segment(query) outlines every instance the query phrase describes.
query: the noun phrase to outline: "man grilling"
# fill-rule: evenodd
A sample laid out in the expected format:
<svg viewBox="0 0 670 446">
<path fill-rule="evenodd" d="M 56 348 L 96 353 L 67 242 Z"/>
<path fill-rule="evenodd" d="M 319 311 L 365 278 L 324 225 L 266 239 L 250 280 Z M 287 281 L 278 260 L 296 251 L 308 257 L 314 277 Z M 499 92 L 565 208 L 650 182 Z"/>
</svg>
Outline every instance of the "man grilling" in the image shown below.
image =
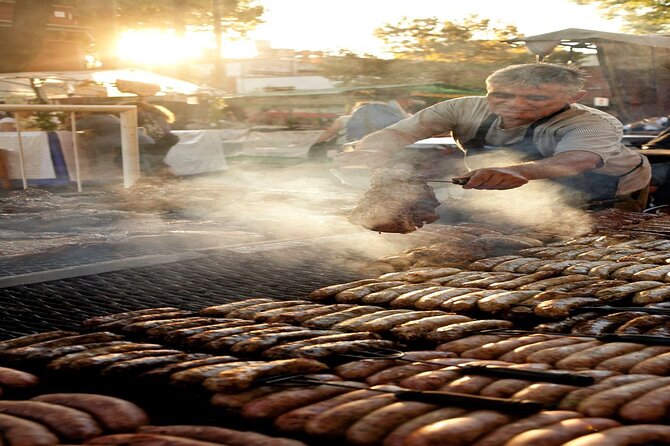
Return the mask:
<svg viewBox="0 0 670 446">
<path fill-rule="evenodd" d="M 512 65 L 496 71 L 486 79 L 487 97 L 463 97 L 440 102 L 388 127 L 367 136 L 357 143 L 354 151 L 339 154 L 335 160 L 340 166 L 364 162 L 372 168 L 393 165 L 401 149 L 420 140 L 450 132 L 465 155 L 466 172 L 457 179 L 464 189 L 501 190 L 517 188 L 533 180 L 547 180 L 560 183 L 569 189 L 577 205 L 597 209 L 612 207 L 628 211 L 642 211 L 646 205 L 651 174 L 650 164 L 645 157 L 621 144 L 623 126 L 614 116 L 577 103 L 586 93 L 583 89 L 587 74 L 573 66 L 543 63 Z"/>
</svg>

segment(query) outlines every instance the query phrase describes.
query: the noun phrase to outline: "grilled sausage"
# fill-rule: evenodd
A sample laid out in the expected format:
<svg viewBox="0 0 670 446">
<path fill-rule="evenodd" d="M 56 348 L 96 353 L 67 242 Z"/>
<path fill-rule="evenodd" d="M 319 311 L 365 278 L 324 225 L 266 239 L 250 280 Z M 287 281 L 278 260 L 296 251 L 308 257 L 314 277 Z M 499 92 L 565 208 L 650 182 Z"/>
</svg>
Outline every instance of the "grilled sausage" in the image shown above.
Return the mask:
<svg viewBox="0 0 670 446">
<path fill-rule="evenodd" d="M 360 339 L 358 340 L 353 340 L 326 342 L 319 344 L 301 347 L 291 353 L 294 357 L 301 358 L 305 358 L 318 359 L 327 358 L 334 355 L 343 355 L 349 352 L 359 352 L 363 350 L 388 349 L 398 349 L 398 344 L 392 341 L 380 339 Z"/>
<path fill-rule="evenodd" d="M 610 428 L 604 431 L 583 436 L 563 444 L 563 446 L 643 446 L 654 444 L 667 444 L 670 440 L 670 426 L 662 425 L 640 424 L 638 425 L 629 425 Z"/>
<path fill-rule="evenodd" d="M 463 295 L 451 298 L 441 304 L 441 310 L 463 313 L 473 311 L 477 309 L 477 302 L 481 299 L 489 296 L 501 294 L 505 290 L 482 290 L 469 293 Z"/>
<path fill-rule="evenodd" d="M 408 282 L 396 280 L 394 281 L 389 280 L 389 281 L 376 282 L 348 289 L 337 293 L 334 297 L 335 302 L 340 303 L 359 303 L 363 297 L 373 292 L 380 291 L 386 289 L 406 284 Z"/>
<path fill-rule="evenodd" d="M 554 274 L 553 272 L 544 270 L 540 270 L 531 274 L 525 274 L 521 276 L 504 281 L 493 283 L 488 286 L 489 289 L 500 289 L 511 290 L 515 289 L 535 283 L 540 280 L 543 280 L 550 277 Z"/>
<path fill-rule="evenodd" d="M 34 387 L 39 384 L 39 378 L 36 376 L 30 373 L 15 369 L 6 367 L 0 367 L 0 386 L 12 389 L 20 389 Z"/>
<path fill-rule="evenodd" d="M 664 285 L 664 282 L 652 281 L 637 281 L 622 285 L 600 290 L 594 294 L 599 300 L 606 302 L 616 302 L 636 293 L 647 290 L 659 287 Z"/>
<path fill-rule="evenodd" d="M 0 355 L 8 359 L 20 359 L 25 358 L 30 355 L 35 358 L 42 354 L 48 355 L 53 349 L 59 347 L 83 344 L 123 340 L 123 336 L 108 332 L 97 332 L 80 335 L 67 336 L 32 344 L 26 346 L 9 349 L 0 352 Z"/>
<path fill-rule="evenodd" d="M 381 394 L 375 396 L 349 402 L 334 407 L 323 412 L 309 420 L 305 425 L 305 430 L 308 434 L 324 438 L 338 438 L 343 436 L 348 428 L 364 416 L 378 409 L 396 402 L 393 394 Z"/>
<path fill-rule="evenodd" d="M 554 363 L 556 367 L 562 369 L 574 370 L 591 369 L 601 362 L 614 357 L 636 351 L 641 350 L 645 347 L 644 344 L 620 342 L 613 342 L 592 347 L 572 354 Z"/>
<path fill-rule="evenodd" d="M 178 308 L 172 307 L 159 307 L 157 308 L 150 308 L 117 313 L 94 317 L 87 319 L 82 322 L 83 326 L 88 328 L 95 327 L 108 323 L 140 316 L 162 314 L 180 310 Z"/>
<path fill-rule="evenodd" d="M 345 393 L 349 393 L 357 387 L 364 387 L 363 384 L 355 382 L 343 382 L 339 381 L 337 383 L 347 387 L 338 387 L 325 384 L 312 387 L 301 387 L 288 389 L 269 394 L 253 400 L 244 405 L 241 412 L 245 418 L 254 419 L 275 419 L 281 415 L 299 408 L 332 398 Z"/>
<path fill-rule="evenodd" d="M 174 373 L 170 376 L 170 383 L 179 386 L 191 386 L 201 384 L 206 379 L 217 374 L 220 371 L 231 369 L 239 366 L 257 362 L 259 361 L 240 361 L 236 359 L 235 360 L 214 364 L 204 365 L 191 368 Z"/>
<path fill-rule="evenodd" d="M 626 421 L 636 423 L 661 423 L 667 419 L 667 414 L 670 407 L 670 385 L 666 385 L 650 391 L 625 404 L 619 409 L 619 417 Z"/>
<path fill-rule="evenodd" d="M 528 356 L 536 352 L 547 349 L 560 346 L 571 345 L 589 341 L 590 339 L 586 338 L 572 337 L 557 337 L 555 338 L 545 338 L 545 340 L 539 340 L 539 341 L 517 347 L 501 355 L 498 359 L 509 362 L 518 363 L 522 363 L 526 361 Z"/>
<path fill-rule="evenodd" d="M 569 333 L 572 329 L 574 327 L 580 323 L 585 321 L 600 317 L 600 313 L 594 312 L 582 312 L 557 321 L 547 322 L 540 324 L 535 327 L 535 331 L 558 333 Z"/>
<path fill-rule="evenodd" d="M 293 357 L 298 353 L 295 352 L 302 348 L 316 345 L 320 345 L 333 342 L 357 340 L 362 340 L 379 339 L 379 336 L 371 333 L 363 332 L 355 332 L 351 333 L 343 333 L 331 335 L 319 336 L 313 338 L 290 342 L 272 347 L 262 353 L 263 358 L 277 359 Z"/>
<path fill-rule="evenodd" d="M 425 317 L 418 320 L 409 321 L 396 326 L 390 330 L 390 333 L 397 338 L 404 341 L 412 341 L 421 339 L 431 331 L 441 327 L 455 323 L 472 321 L 472 318 L 463 315 L 449 314 L 441 314 L 441 315 Z"/>
<path fill-rule="evenodd" d="M 445 359 L 437 359 L 432 361 L 409 363 L 393 366 L 379 371 L 369 376 L 365 380 L 369 385 L 387 384 L 393 384 L 406 378 L 412 376 L 431 370 L 436 370 L 456 362 L 461 362 L 457 359 L 453 358 L 449 358 Z"/>
<path fill-rule="evenodd" d="M 630 320 L 644 314 L 640 312 L 616 312 L 585 321 L 574 326 L 571 331 L 571 334 L 591 336 L 599 336 L 606 333 L 611 333 L 616 331 L 618 327 Z"/>
<path fill-rule="evenodd" d="M 632 301 L 634 304 L 641 305 L 646 305 L 651 303 L 666 302 L 670 299 L 670 285 L 665 285 L 649 289 L 639 291 L 633 294 Z"/>
<path fill-rule="evenodd" d="M 439 309 L 443 303 L 452 298 L 472 292 L 480 290 L 482 288 L 472 288 L 468 287 L 464 288 L 460 288 L 446 287 L 422 296 L 413 303 L 414 308 L 422 310 L 428 310 Z"/>
<path fill-rule="evenodd" d="M 670 382 L 670 378 L 666 377 L 663 378 L 659 377 L 626 384 L 599 392 L 584 399 L 577 407 L 578 411 L 588 416 L 592 416 L 615 417 L 622 406 L 640 396 L 654 389 L 668 385 Z"/>
<path fill-rule="evenodd" d="M 88 413 L 101 423 L 105 431 L 116 432 L 122 432 L 133 431 L 139 427 L 149 423 L 149 419 L 146 413 L 143 409 L 131 402 L 111 396 L 94 394 L 74 393 L 53 393 L 36 396 L 31 400 L 65 406 L 83 411 Z"/>
<path fill-rule="evenodd" d="M 590 434 L 594 432 L 620 426 L 620 423 L 614 420 L 606 418 L 570 418 L 541 428 L 527 431 L 515 436 L 505 444 L 508 446 L 535 446 L 540 444 L 544 446 L 559 446 L 569 441 L 584 435 Z"/>
<path fill-rule="evenodd" d="M 381 305 L 390 303 L 394 299 L 405 293 L 422 289 L 434 286 L 434 284 L 428 283 L 420 283 L 416 284 L 405 284 L 371 293 L 361 298 L 361 303 L 369 305 Z"/>
<path fill-rule="evenodd" d="M 641 334 L 659 325 L 663 324 L 670 323 L 670 316 L 646 314 L 641 316 L 635 317 L 629 320 L 620 326 L 615 331 L 616 334 Z"/>
<path fill-rule="evenodd" d="M 98 423 L 86 412 L 61 405 L 35 401 L 0 401 L 0 413 L 10 415 L 27 419 L 44 425 L 64 439 L 75 441 L 85 440 L 101 434 L 102 431 Z"/>
<path fill-rule="evenodd" d="M 206 307 L 198 311 L 198 314 L 205 316 L 211 316 L 224 317 L 228 315 L 231 311 L 253 305 L 264 303 L 268 303 L 277 301 L 277 299 L 265 298 L 256 298 L 252 299 L 247 299 L 231 302 L 224 304 Z"/>
<path fill-rule="evenodd" d="M 256 314 L 264 311 L 281 308 L 289 308 L 293 306 L 305 304 L 309 302 L 302 300 L 283 300 L 263 303 L 238 308 L 229 312 L 225 317 L 229 318 L 246 319 L 253 320 Z"/>
<path fill-rule="evenodd" d="M 379 277 L 383 280 L 400 280 L 413 283 L 425 282 L 432 279 L 449 276 L 462 272 L 461 269 L 450 267 L 425 267 L 402 272 L 394 272 L 385 274 Z"/>
<path fill-rule="evenodd" d="M 299 330 L 286 331 L 273 333 L 261 333 L 255 336 L 237 342 L 230 347 L 230 351 L 234 354 L 245 355 L 251 355 L 272 347 L 283 342 L 290 342 L 322 335 L 333 334 L 337 332 L 326 330 L 297 329 Z"/>
<path fill-rule="evenodd" d="M 251 386 L 253 382 L 265 377 L 286 374 L 303 374 L 320 372 L 329 368 L 324 364 L 315 360 L 300 358 L 295 359 L 289 359 L 266 362 L 261 361 L 245 364 L 235 368 L 219 371 L 217 375 L 206 378 L 203 382 L 203 386 L 210 391 L 216 392 L 234 390 L 243 390 Z"/>
<path fill-rule="evenodd" d="M 304 331 L 305 329 L 289 325 L 281 324 L 268 324 L 268 326 L 257 329 L 250 329 L 234 333 L 212 340 L 201 346 L 201 348 L 208 351 L 219 353 L 224 353 L 230 351 L 232 346 L 240 342 L 243 342 L 261 335 L 273 335 L 283 333 L 290 333 L 300 331 Z"/>
<path fill-rule="evenodd" d="M 485 396 L 501 398 L 508 398 L 526 388 L 533 383 L 529 381 L 520 379 L 497 379 L 481 389 L 480 394 L 481 396 Z"/>
<path fill-rule="evenodd" d="M 2 433 L 3 439 L 8 446 L 49 446 L 61 444 L 59 439 L 46 427 L 42 424 L 19 417 L 5 414 L 0 414 L 0 433 Z"/>
<path fill-rule="evenodd" d="M 337 324 L 346 320 L 367 314 L 373 313 L 384 310 L 384 308 L 376 306 L 369 306 L 357 305 L 349 309 L 338 311 L 328 315 L 314 317 L 305 321 L 301 325 L 304 327 L 316 329 L 328 329 Z"/>
<path fill-rule="evenodd" d="M 183 353 L 177 353 L 177 354 L 154 356 L 143 357 L 120 361 L 105 367 L 99 371 L 99 375 L 106 377 L 112 377 L 116 379 L 121 379 L 134 378 L 144 372 L 153 368 L 160 367 L 171 364 L 179 363 L 187 358 L 189 354 Z"/>
<path fill-rule="evenodd" d="M 81 371 L 98 370 L 120 362 L 140 358 L 178 354 L 183 354 L 182 351 L 169 349 L 150 349 L 146 350 L 137 350 L 97 355 L 74 360 L 67 365 L 70 370 Z"/>
<path fill-rule="evenodd" d="M 345 290 L 363 285 L 371 284 L 379 281 L 376 279 L 363 279 L 361 280 L 355 281 L 342 284 L 338 284 L 320 288 L 311 292 L 309 295 L 309 300 L 318 302 L 325 301 L 330 299 L 340 292 Z"/>
<path fill-rule="evenodd" d="M 281 314 L 268 318 L 268 322 L 275 322 L 300 325 L 303 321 L 319 316 L 331 314 L 335 312 L 345 310 L 353 307 L 355 305 L 349 304 L 335 304 L 331 305 L 320 305 L 310 310 L 304 308 L 298 311 L 296 307 L 286 310 Z"/>
<path fill-rule="evenodd" d="M 310 404 L 302 406 L 284 413 L 277 417 L 274 421 L 274 426 L 282 432 L 289 432 L 296 433 L 305 431 L 305 424 L 310 420 L 320 414 L 339 405 L 377 395 L 380 393 L 363 388 L 359 390 L 348 391 L 342 394 Z"/>
<path fill-rule="evenodd" d="M 186 310 L 174 310 L 172 311 L 158 312 L 154 314 L 148 314 L 124 318 L 96 325 L 94 329 L 99 330 L 114 331 L 119 332 L 123 330 L 123 328 L 131 324 L 146 321 L 150 321 L 162 319 L 165 320 L 177 318 L 185 318 L 194 316 L 193 312 Z"/>
<path fill-rule="evenodd" d="M 421 289 L 407 292 L 400 295 L 391 301 L 390 300 L 389 307 L 396 309 L 403 308 L 412 309 L 416 308 L 415 303 L 421 298 L 427 295 L 431 294 L 435 292 L 444 290 L 444 287 L 438 286 L 431 286 L 426 288 Z"/>
<path fill-rule="evenodd" d="M 207 354 L 199 354 L 190 354 L 188 359 L 175 363 L 170 364 L 155 368 L 141 374 L 139 378 L 144 379 L 158 381 L 163 381 L 168 380 L 170 376 L 174 373 L 201 366 L 217 364 L 228 362 L 236 361 L 239 359 L 231 356 L 214 356 Z"/>
<path fill-rule="evenodd" d="M 203 318 L 206 320 L 201 320 L 191 319 L 180 322 L 174 322 L 155 327 L 147 330 L 146 335 L 151 338 L 157 338 L 172 343 L 182 344 L 187 337 L 207 331 L 212 330 L 249 325 L 255 324 L 252 320 L 231 319 Z M 218 322 L 209 322 L 214 319 Z"/>
<path fill-rule="evenodd" d="M 467 268 L 474 271 L 491 271 L 493 267 L 504 262 L 522 257 L 518 255 L 506 255 L 504 256 L 500 256 L 481 259 L 471 263 Z"/>
<path fill-rule="evenodd" d="M 383 442 L 383 446 L 401 446 L 406 445 L 405 440 L 411 433 L 423 427 L 439 421 L 462 416 L 468 411 L 458 407 L 447 407 L 435 410 L 414 418 L 400 425 L 387 435 Z"/>
<path fill-rule="evenodd" d="M 400 425 L 417 417 L 438 409 L 438 406 L 419 402 L 403 401 L 394 403 L 373 411 L 364 416 L 348 428 L 345 435 L 348 442 L 354 445 L 361 446 L 374 446 L 380 444 L 384 440 L 385 436 Z"/>
<path fill-rule="evenodd" d="M 0 342 L 0 352 L 6 350 L 13 349 L 56 339 L 78 335 L 79 333 L 71 331 L 56 330 L 52 331 L 28 335 L 6 340 Z"/>
<path fill-rule="evenodd" d="M 357 326 L 357 331 L 366 331 L 380 333 L 387 331 L 406 322 L 414 321 L 429 317 L 446 315 L 443 311 L 412 311 L 407 313 L 402 313 L 390 315 L 374 319 L 363 323 Z"/>
<path fill-rule="evenodd" d="M 410 313 L 413 311 L 406 309 L 397 309 L 393 310 L 384 310 L 348 319 L 331 326 L 333 330 L 348 331 L 365 331 L 361 328 L 363 324 L 376 319 L 396 314 L 406 313 Z"/>
<path fill-rule="evenodd" d="M 558 276 L 539 280 L 529 284 L 518 287 L 519 290 L 545 290 L 550 287 L 558 285 L 561 285 L 573 282 L 583 281 L 590 278 L 585 275 L 573 274 L 575 275 Z M 552 268 L 557 267 L 561 264 L 569 264 L 568 266 L 578 263 L 574 261 L 569 261 L 565 262 L 559 262 L 550 264 L 543 267 L 538 271 L 554 271 L 558 272 L 560 270 L 555 270 Z"/>
<path fill-rule="evenodd" d="M 644 360 L 631 368 L 630 373 L 645 373 L 663 376 L 667 375 L 670 370 L 670 353 L 662 353 Z"/>
<path fill-rule="evenodd" d="M 483 345 L 501 340 L 510 337 L 503 335 L 485 334 L 483 335 L 476 335 L 466 336 L 462 338 L 440 344 L 435 349 L 439 351 L 449 351 L 460 355 L 463 352 Z"/>
<path fill-rule="evenodd" d="M 549 336 L 541 334 L 532 334 L 534 335 L 516 337 L 502 340 L 471 349 L 461 353 L 462 358 L 463 357 L 482 359 L 496 359 L 506 353 L 519 347 L 532 344 L 550 339 Z"/>
<path fill-rule="evenodd" d="M 541 317 L 555 318 L 561 318 L 569 316 L 574 309 L 591 305 L 601 305 L 602 303 L 599 298 L 579 297 L 570 297 L 568 298 L 545 301 L 538 304 L 534 309 L 534 314 Z"/>
<path fill-rule="evenodd" d="M 233 393 L 223 393 L 219 392 L 212 395 L 210 402 L 213 406 L 229 409 L 232 409 L 239 412 L 244 405 L 256 399 L 269 394 L 277 393 L 277 387 L 272 385 L 265 386 L 257 386 L 241 392 Z"/>
<path fill-rule="evenodd" d="M 195 440 L 190 438 L 186 438 L 174 436 L 146 433 L 125 433 L 121 434 L 114 434 L 93 438 L 86 442 L 87 445 L 102 445 L 106 446 L 115 445 L 130 445 L 153 446 L 220 446 L 221 444 L 212 442 Z"/>
<path fill-rule="evenodd" d="M 281 316 L 287 313 L 291 313 L 303 311 L 307 311 L 317 309 L 322 309 L 324 305 L 312 303 L 304 303 L 306 304 L 295 305 L 291 305 L 288 309 L 284 308 L 279 308 L 257 312 L 253 317 L 254 321 L 261 322 L 276 323 L 281 322 Z"/>
<path fill-rule="evenodd" d="M 536 401 L 542 403 L 547 407 L 548 407 L 556 403 L 572 391 L 577 389 L 577 387 L 568 385 L 551 383 L 534 383 L 519 391 L 510 397 L 512 398 L 510 399 Z"/>
<path fill-rule="evenodd" d="M 630 353 L 612 357 L 597 364 L 596 369 L 610 370 L 622 373 L 627 373 L 638 364 L 650 358 L 652 358 L 658 355 L 670 352 L 670 346 L 650 346 L 648 347 L 634 351 Z"/>
<path fill-rule="evenodd" d="M 614 388 L 618 386 L 636 382 L 655 377 L 652 375 L 618 375 L 606 378 L 599 382 L 593 385 L 571 391 L 560 401 L 557 407 L 562 410 L 576 410 L 579 404 L 588 397 L 602 391 Z"/>
<path fill-rule="evenodd" d="M 531 354 L 526 359 L 527 362 L 535 362 L 551 364 L 552 365 L 574 353 L 596 346 L 600 345 L 603 343 L 593 340 L 595 341 L 580 342 L 580 343 L 548 348 Z"/>
<path fill-rule="evenodd" d="M 146 433 L 181 437 L 231 446 L 306 446 L 303 442 L 296 440 L 284 438 L 274 437 L 255 432 L 247 431 L 240 431 L 217 426 L 202 426 L 180 425 L 175 425 L 171 426 L 144 426 L 139 429 L 139 433 Z"/>
<path fill-rule="evenodd" d="M 428 446 L 438 444 L 442 446 L 459 446 L 465 444 L 469 444 L 510 421 L 511 418 L 499 412 L 487 410 L 477 410 L 459 417 L 439 421 L 422 427 L 416 430 L 406 437 L 405 444 L 415 446 Z"/>
<path fill-rule="evenodd" d="M 503 446 L 512 438 L 524 432 L 544 427 L 564 420 L 582 417 L 580 413 L 573 411 L 564 411 L 558 410 L 556 411 L 545 411 L 535 414 L 523 419 L 515 421 L 500 427 L 473 443 L 472 446 Z"/>
<path fill-rule="evenodd" d="M 482 330 L 497 329 L 508 329 L 513 327 L 512 322 L 501 320 L 474 320 L 476 321 L 471 321 L 453 324 L 443 327 L 438 328 L 426 335 L 426 339 L 432 342 L 442 343 L 465 337 L 466 336 L 473 334 Z"/>
<path fill-rule="evenodd" d="M 255 323 L 239 325 L 239 324 L 228 325 L 223 328 L 214 328 L 217 326 L 212 326 L 201 331 L 196 334 L 190 335 L 183 340 L 183 344 L 193 348 L 201 348 L 211 342 L 216 340 L 220 340 L 236 334 L 245 333 L 256 330 L 266 329 L 272 327 L 276 327 L 276 325 Z"/>
</svg>

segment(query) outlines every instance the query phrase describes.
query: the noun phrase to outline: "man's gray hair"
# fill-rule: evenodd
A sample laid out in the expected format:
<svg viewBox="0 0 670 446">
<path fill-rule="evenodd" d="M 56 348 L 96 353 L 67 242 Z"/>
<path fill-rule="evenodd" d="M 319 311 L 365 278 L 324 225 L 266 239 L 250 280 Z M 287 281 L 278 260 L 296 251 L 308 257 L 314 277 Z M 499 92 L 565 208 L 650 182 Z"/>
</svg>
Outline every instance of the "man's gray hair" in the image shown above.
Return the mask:
<svg viewBox="0 0 670 446">
<path fill-rule="evenodd" d="M 494 85 L 510 85 L 528 87 L 538 87 L 545 84 L 556 84 L 564 86 L 567 92 L 574 93 L 583 89 L 588 74 L 576 66 L 570 65 L 543 63 L 532 63 L 530 64 L 524 64 L 512 65 L 498 70 L 492 73 L 486 80 L 487 87 Z"/>
</svg>

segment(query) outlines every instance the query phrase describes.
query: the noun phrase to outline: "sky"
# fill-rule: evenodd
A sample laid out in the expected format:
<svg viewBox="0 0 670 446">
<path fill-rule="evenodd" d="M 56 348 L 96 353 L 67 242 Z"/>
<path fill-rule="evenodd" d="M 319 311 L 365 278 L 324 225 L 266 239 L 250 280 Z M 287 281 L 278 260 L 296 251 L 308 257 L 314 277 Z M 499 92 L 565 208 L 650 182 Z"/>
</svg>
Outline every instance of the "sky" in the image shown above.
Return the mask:
<svg viewBox="0 0 670 446">
<path fill-rule="evenodd" d="M 253 34 L 253 39 L 270 41 L 272 48 L 286 48 L 300 50 L 333 50 L 348 48 L 360 53 L 380 54 L 380 43 L 373 35 L 374 29 L 386 23 L 397 23 L 404 15 L 410 19 L 433 17 L 452 21 L 456 21 L 471 14 L 478 14 L 480 18 L 487 18 L 500 25 L 515 24 L 522 34 L 529 36 L 570 28 L 582 28 L 619 33 L 623 22 L 606 20 L 594 5 L 578 5 L 568 0 L 353 0 L 258 0 L 267 9 L 263 17 L 264 22 Z"/>
</svg>

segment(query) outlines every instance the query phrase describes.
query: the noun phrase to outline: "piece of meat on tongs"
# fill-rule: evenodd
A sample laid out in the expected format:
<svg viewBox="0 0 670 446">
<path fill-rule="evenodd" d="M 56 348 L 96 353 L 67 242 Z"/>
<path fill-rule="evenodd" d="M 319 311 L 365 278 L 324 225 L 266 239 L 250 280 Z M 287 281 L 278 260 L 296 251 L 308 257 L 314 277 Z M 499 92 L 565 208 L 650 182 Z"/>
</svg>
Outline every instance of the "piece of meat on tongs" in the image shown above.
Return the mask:
<svg viewBox="0 0 670 446">
<path fill-rule="evenodd" d="M 373 173 L 370 187 L 365 193 L 348 216 L 349 221 L 375 231 L 395 233 L 408 233 L 413 232 L 427 223 L 435 222 L 440 216 L 434 212 L 440 204 L 435 195 L 432 187 L 428 186 L 427 181 L 410 172 L 396 169 L 379 169 Z"/>
</svg>

